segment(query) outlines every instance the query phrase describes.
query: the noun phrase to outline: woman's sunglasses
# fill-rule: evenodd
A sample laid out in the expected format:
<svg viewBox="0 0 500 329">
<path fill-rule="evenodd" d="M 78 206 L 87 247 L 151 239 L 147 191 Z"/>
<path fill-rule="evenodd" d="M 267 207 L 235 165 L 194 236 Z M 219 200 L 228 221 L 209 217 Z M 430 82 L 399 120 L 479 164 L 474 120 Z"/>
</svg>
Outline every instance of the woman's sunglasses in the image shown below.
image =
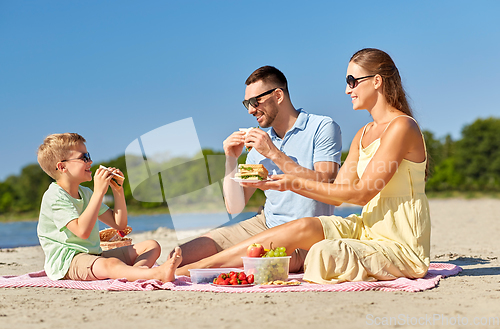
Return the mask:
<svg viewBox="0 0 500 329">
<path fill-rule="evenodd" d="M 347 85 L 352 89 L 354 89 L 359 83 L 358 81 L 362 79 L 371 78 L 369 77 L 373 77 L 376 75 L 371 75 L 358 78 L 354 78 L 352 75 L 348 75 L 346 78 Z"/>
<path fill-rule="evenodd" d="M 250 105 L 255 108 L 258 107 L 259 104 L 258 99 L 273 92 L 277 89 L 283 89 L 278 87 L 279 88 L 274 88 L 269 90 L 265 92 L 242 102 L 246 109 L 249 109 L 249 105 Z"/>
<path fill-rule="evenodd" d="M 82 153 L 82 155 L 78 158 L 76 158 L 64 160 L 60 161 L 63 162 L 74 160 L 81 160 L 86 163 L 90 162 L 91 160 L 90 153 L 86 152 L 88 153 Z"/>
</svg>

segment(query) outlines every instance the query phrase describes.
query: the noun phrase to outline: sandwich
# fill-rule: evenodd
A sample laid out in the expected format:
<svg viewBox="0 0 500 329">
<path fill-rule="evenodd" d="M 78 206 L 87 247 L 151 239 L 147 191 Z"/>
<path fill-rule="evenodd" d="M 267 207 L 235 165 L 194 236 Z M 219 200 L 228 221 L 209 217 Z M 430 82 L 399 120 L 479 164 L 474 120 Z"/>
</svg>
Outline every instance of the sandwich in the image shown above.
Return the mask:
<svg viewBox="0 0 500 329">
<path fill-rule="evenodd" d="M 258 128 L 259 127 L 251 127 L 249 128 L 239 128 L 239 131 L 241 131 L 245 132 L 244 138 L 245 136 L 245 139 L 248 134 L 250 130 Z M 247 152 L 251 151 L 252 147 L 250 146 L 248 147 L 246 147 Z"/>
<path fill-rule="evenodd" d="M 253 181 L 262 181 L 268 179 L 268 172 L 266 168 L 261 164 L 239 164 L 238 168 L 238 172 L 235 174 L 235 178 L 244 180 Z"/>
<path fill-rule="evenodd" d="M 118 174 L 111 171 L 111 169 L 104 166 L 100 165 L 100 167 L 98 168 L 106 170 L 112 174 L 113 174 L 113 176 L 112 180 L 119 186 L 121 186 L 123 183 L 125 179 L 126 178 Z"/>
</svg>

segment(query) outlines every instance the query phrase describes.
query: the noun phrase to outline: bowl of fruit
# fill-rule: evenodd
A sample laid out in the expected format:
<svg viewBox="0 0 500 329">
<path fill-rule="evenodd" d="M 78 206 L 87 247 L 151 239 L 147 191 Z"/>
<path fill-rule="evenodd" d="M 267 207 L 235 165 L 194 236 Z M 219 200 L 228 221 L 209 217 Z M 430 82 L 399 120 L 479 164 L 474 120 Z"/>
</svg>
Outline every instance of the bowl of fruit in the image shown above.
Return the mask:
<svg viewBox="0 0 500 329">
<path fill-rule="evenodd" d="M 291 256 L 287 256 L 285 247 L 281 247 L 273 248 L 271 243 L 270 249 L 265 249 L 261 244 L 253 244 L 248 247 L 247 252 L 247 257 L 242 257 L 244 268 L 244 272 L 248 275 L 253 275 L 255 283 L 259 285 L 278 280 L 287 281 L 289 272 L 289 264 Z"/>
</svg>

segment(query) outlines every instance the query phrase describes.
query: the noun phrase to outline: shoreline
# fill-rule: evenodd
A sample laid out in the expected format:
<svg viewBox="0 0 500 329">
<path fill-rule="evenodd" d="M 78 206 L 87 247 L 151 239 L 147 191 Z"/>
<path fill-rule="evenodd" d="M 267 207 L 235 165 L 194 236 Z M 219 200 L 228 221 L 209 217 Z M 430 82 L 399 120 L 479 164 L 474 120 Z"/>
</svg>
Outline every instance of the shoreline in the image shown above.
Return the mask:
<svg viewBox="0 0 500 329">
<path fill-rule="evenodd" d="M 483 199 L 500 200 L 500 193 L 493 192 L 489 193 L 477 192 L 458 192 L 452 191 L 450 192 L 430 192 L 426 193 L 429 201 L 434 200 L 481 200 Z M 5 218 L 6 215 L 0 215 L 0 223 L 16 222 L 23 221 L 38 221 L 38 215 L 27 215 L 25 218 L 23 215 L 19 215 L 8 214 L 9 218 Z M 139 211 L 136 209 L 128 210 L 128 215 L 136 217 L 146 215 L 155 215 L 170 214 L 168 208 L 155 208 L 163 210 L 154 210 Z M 261 207 L 253 206 L 247 207 L 242 212 L 258 212 Z M 335 208 L 361 207 L 357 205 L 348 203 L 343 203 Z M 186 211 L 182 214 L 211 213 L 217 213 L 217 211 L 206 211 L 202 212 L 196 211 L 192 212 Z"/>
<path fill-rule="evenodd" d="M 170 212 L 167 207 L 165 210 L 159 211 L 145 211 L 141 212 L 133 210 L 131 211 L 127 210 L 129 216 L 136 217 L 148 215 L 161 215 L 166 214 L 170 215 Z M 38 221 L 38 217 L 26 217 L 22 216 L 18 217 L 14 216 L 6 219 L 3 214 L 0 218 L 0 223 L 18 222 L 25 221 L 29 222 Z M 215 213 L 219 212 L 214 210 L 212 211 L 192 211 L 194 212 L 186 211 L 178 214 L 199 214 L 206 213 L 204 214 Z M 261 207 L 245 207 L 242 212 L 257 212 Z"/>
</svg>

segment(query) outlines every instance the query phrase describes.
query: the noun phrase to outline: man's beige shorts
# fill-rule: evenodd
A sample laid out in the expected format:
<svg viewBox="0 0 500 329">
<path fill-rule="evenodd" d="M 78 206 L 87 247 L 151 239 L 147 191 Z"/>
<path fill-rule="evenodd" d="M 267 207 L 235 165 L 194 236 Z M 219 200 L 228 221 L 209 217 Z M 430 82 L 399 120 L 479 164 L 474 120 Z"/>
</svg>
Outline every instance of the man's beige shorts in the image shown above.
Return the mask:
<svg viewBox="0 0 500 329">
<path fill-rule="evenodd" d="M 103 251 L 102 255 L 95 255 L 84 253 L 80 253 L 75 255 L 72 261 L 69 269 L 67 273 L 63 279 L 75 280 L 80 281 L 90 281 L 99 280 L 94 274 L 92 268 L 96 260 L 102 257 L 105 258 L 117 258 L 119 259 L 128 265 L 132 266 L 133 264 L 131 259 L 127 250 L 130 246 L 122 247 L 110 250 Z"/>
<path fill-rule="evenodd" d="M 209 232 L 208 234 L 215 243 L 218 252 L 229 248 L 262 232 L 269 229 L 266 224 L 266 220 L 263 211 L 251 218 L 233 225 L 216 229 Z M 302 272 L 305 258 L 307 254 L 307 250 L 300 249 L 296 249 L 291 259 L 290 268 L 298 272 Z M 263 247 L 267 248 L 270 246 L 265 246 Z"/>
</svg>

